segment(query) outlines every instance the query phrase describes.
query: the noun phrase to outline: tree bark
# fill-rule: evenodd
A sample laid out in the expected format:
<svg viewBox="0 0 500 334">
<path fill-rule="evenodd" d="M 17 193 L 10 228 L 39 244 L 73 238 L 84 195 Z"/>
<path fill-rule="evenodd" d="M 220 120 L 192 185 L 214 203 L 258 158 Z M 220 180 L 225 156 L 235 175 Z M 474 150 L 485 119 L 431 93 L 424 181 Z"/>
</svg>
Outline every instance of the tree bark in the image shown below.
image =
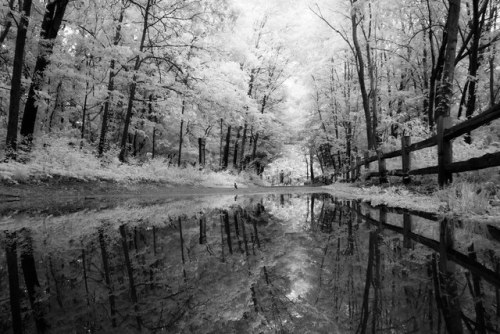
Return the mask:
<svg viewBox="0 0 500 334">
<path fill-rule="evenodd" d="M 219 157 L 219 166 L 223 167 L 222 166 L 223 162 L 223 118 L 221 118 L 220 121 L 220 140 Z"/>
<path fill-rule="evenodd" d="M 243 135 L 242 140 L 240 157 L 239 168 L 240 172 L 242 170 L 244 166 L 245 152 L 245 146 L 247 138 L 247 129 L 248 125 L 246 121 L 245 120 L 243 131 Z"/>
<path fill-rule="evenodd" d="M 205 155 L 206 139 L 204 138 L 198 138 L 199 159 L 199 163 L 200 167 L 203 167 L 205 164 Z"/>
<path fill-rule="evenodd" d="M 206 244 L 207 242 L 207 229 L 206 222 L 207 224 L 206 218 L 205 216 L 201 216 L 199 220 L 200 227 L 199 244 Z"/>
<path fill-rule="evenodd" d="M 255 161 L 256 157 L 257 144 L 258 142 L 259 134 L 260 133 L 256 132 L 253 142 L 253 147 L 251 160 L 252 162 Z"/>
<path fill-rule="evenodd" d="M 351 14 L 351 20 L 352 34 L 353 42 L 355 50 L 355 55 L 357 62 L 357 71 L 359 82 L 362 100 L 363 108 L 365 116 L 367 139 L 368 149 L 376 149 L 372 128 L 372 120 L 370 108 L 369 97 L 366 89 L 365 78 L 365 66 L 363 57 L 360 45 L 358 40 L 357 31 L 358 26 L 356 10 L 352 7 Z M 351 5 L 354 5 L 358 0 L 353 0 Z"/>
<path fill-rule="evenodd" d="M 132 82 L 130 85 L 129 96 L 125 121 L 124 127 L 122 135 L 119 159 L 122 163 L 126 161 L 127 149 L 127 145 L 128 131 L 130 124 L 133 111 L 133 104 L 135 96 L 137 85 L 137 74 L 134 74 L 133 77 Z M 145 40 L 147 34 L 148 28 L 149 11 L 151 6 L 152 0 L 148 0 L 146 6 L 144 10 L 144 17 L 142 34 L 140 43 L 139 47 L 139 51 L 141 54 L 144 48 Z M 133 69 L 135 73 L 139 70 L 141 63 L 141 59 L 140 54 L 136 56 L 135 64 Z M 183 111 L 185 104 L 183 99 L 183 101 Z M 180 153 L 178 158 L 180 162 Z"/>
<path fill-rule="evenodd" d="M 446 166 L 452 162 L 452 155 L 451 142 L 443 140 L 444 130 L 449 126 L 450 110 L 451 101 L 453 96 L 453 85 L 455 61 L 456 55 L 457 37 L 459 24 L 460 8 L 460 0 L 449 0 L 449 10 L 446 29 L 447 33 L 447 38 L 445 58 L 442 81 L 439 88 L 438 97 L 439 101 L 437 107 L 436 112 L 438 143 L 438 162 L 439 168 L 438 181 L 441 186 L 452 181 L 452 174 L 446 170 Z"/>
<path fill-rule="evenodd" d="M 110 106 L 112 98 L 112 93 L 114 89 L 115 65 L 115 61 L 113 58 L 110 62 L 109 75 L 107 90 L 107 96 L 105 101 L 104 106 L 101 124 L 101 129 L 99 142 L 98 147 L 98 156 L 102 156 L 104 152 L 106 143 L 106 138 L 108 125 L 108 121 L 110 112 Z M 122 7 L 120 13 L 113 42 L 114 47 L 118 45 L 121 37 L 121 28 L 124 16 L 125 8 L 126 7 Z"/>
<path fill-rule="evenodd" d="M 21 126 L 21 135 L 27 138 L 27 143 L 32 142 L 38 108 L 36 101 L 36 92 L 41 89 L 44 77 L 44 72 L 49 62 L 49 58 L 54 46 L 54 42 L 56 38 L 69 0 L 57 0 L 47 3 L 42 23 L 40 35 L 39 48 L 39 53 L 36 62 L 31 84 L 29 90 Z"/>
<path fill-rule="evenodd" d="M 310 173 L 311 181 L 314 182 L 314 174 L 313 161 L 314 159 L 313 150 L 311 146 L 309 149 L 309 161 Z"/>
<path fill-rule="evenodd" d="M 472 18 L 471 31 L 473 35 L 472 41 L 469 50 L 469 58 L 468 95 L 467 106 L 465 115 L 469 120 L 472 116 L 476 107 L 476 93 L 477 73 L 480 65 L 479 62 L 479 45 L 481 38 L 482 26 L 484 22 L 484 14 L 482 17 L 482 22 L 480 22 L 479 0 L 472 0 L 473 16 Z M 472 143 L 471 133 L 470 132 L 465 135 L 464 140 L 468 145 Z M 487 3 L 489 0 L 483 0 Z"/>
<path fill-rule="evenodd" d="M 223 169 L 227 169 L 229 160 L 229 154 L 230 146 L 229 148 L 230 143 L 231 131 L 231 127 L 229 124 L 226 137 L 226 142 L 224 150 L 223 165 L 222 164 Z"/>
<path fill-rule="evenodd" d="M 494 42 L 490 47 L 489 66 L 489 85 L 490 107 L 495 104 L 496 96 L 494 89 L 495 87 L 495 60 L 496 48 Z M 495 31 L 497 24 L 496 24 L 498 17 L 498 11 L 496 5 L 491 5 L 490 1 L 490 12 L 489 21 L 492 22 L 492 28 L 489 29 Z"/>
<path fill-rule="evenodd" d="M 179 168 L 181 165 L 182 143 L 183 145 L 183 133 L 184 119 L 182 118 L 184 114 L 185 110 L 185 102 L 184 98 L 182 102 L 181 113 L 181 119 L 179 137 L 179 141 L 178 156 L 178 160 L 177 164 Z"/>
<path fill-rule="evenodd" d="M 236 139 L 234 146 L 233 166 L 235 169 L 238 168 L 238 153 L 240 134 L 242 128 L 240 125 L 237 130 Z"/>
<path fill-rule="evenodd" d="M 31 8 L 32 0 L 24 0 L 22 9 L 23 14 L 18 25 L 18 30 L 16 39 L 16 43 L 11 83 L 10 98 L 6 143 L 6 159 L 16 159 L 17 143 L 17 137 L 19 118 L 19 111 L 21 95 L 21 81 L 24 59 L 24 52 Z"/>
</svg>

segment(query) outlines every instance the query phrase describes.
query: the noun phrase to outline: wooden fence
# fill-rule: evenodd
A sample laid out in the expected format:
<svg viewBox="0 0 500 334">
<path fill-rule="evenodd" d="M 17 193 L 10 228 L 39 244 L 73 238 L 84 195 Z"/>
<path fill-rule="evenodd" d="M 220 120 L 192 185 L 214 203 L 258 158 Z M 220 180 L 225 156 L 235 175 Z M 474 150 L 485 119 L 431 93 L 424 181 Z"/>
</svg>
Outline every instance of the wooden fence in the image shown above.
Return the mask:
<svg viewBox="0 0 500 334">
<path fill-rule="evenodd" d="M 439 174 L 439 180 L 445 179 L 447 173 L 451 181 L 451 173 L 456 173 L 483 169 L 491 167 L 500 166 L 500 152 L 489 154 L 463 161 L 442 164 L 443 159 L 438 159 L 438 165 L 417 169 L 411 169 L 411 152 L 439 145 L 439 141 L 451 150 L 451 140 L 456 138 L 500 118 L 500 104 L 497 104 L 478 115 L 467 120 L 461 123 L 446 129 L 441 133 L 416 143 L 411 144 L 409 135 L 401 137 L 401 149 L 386 153 L 378 151 L 376 155 L 370 157 L 367 151 L 363 160 L 359 156 L 355 159 L 349 159 L 352 161 L 351 166 L 345 166 L 340 169 L 344 173 L 343 177 L 347 180 L 353 181 L 359 179 L 361 166 L 364 166 L 367 170 L 372 162 L 378 161 L 378 172 L 373 172 L 366 174 L 367 178 L 375 177 L 379 177 L 381 183 L 387 182 L 387 176 L 398 176 L 402 177 L 405 184 L 409 183 L 412 175 L 418 175 Z M 402 169 L 387 171 L 385 160 L 402 156 Z"/>
</svg>

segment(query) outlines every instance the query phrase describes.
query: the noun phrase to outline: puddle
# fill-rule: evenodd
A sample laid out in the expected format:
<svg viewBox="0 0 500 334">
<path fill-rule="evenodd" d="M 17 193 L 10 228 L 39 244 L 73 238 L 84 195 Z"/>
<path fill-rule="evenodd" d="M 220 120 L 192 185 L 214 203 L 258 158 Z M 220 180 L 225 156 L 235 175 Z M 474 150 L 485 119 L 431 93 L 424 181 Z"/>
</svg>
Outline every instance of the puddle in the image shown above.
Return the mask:
<svg viewBox="0 0 500 334">
<path fill-rule="evenodd" d="M 375 208 L 353 201 L 338 200 L 326 194 L 222 196 L 176 200 L 172 198 L 164 199 L 101 201 L 34 210 L 8 209 L 0 220 L 0 332 L 5 333 L 362 333 L 418 333 L 467 331 L 492 332 L 499 330 L 500 286 L 498 242 L 488 234 L 451 222 L 436 222 L 434 217 L 385 208 Z"/>
</svg>

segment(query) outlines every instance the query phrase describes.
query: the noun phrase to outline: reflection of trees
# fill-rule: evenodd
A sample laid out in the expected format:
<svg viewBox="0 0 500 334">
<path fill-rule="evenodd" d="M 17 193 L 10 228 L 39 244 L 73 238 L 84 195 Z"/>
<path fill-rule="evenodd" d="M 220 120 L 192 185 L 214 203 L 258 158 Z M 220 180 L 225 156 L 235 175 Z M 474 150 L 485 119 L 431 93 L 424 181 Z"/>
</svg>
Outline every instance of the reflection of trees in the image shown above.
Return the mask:
<svg viewBox="0 0 500 334">
<path fill-rule="evenodd" d="M 0 305 L 10 313 L 0 316 L 0 329 L 17 333 L 26 328 L 35 329 L 38 321 L 45 321 L 48 326 L 68 331 L 108 332 L 113 331 L 190 332 L 244 332 L 249 328 L 258 332 L 302 332 L 333 328 L 337 322 L 343 332 L 437 332 L 451 321 L 480 333 L 495 330 L 496 300 L 492 270 L 485 280 L 479 261 L 484 263 L 484 254 L 471 248 L 465 275 L 448 264 L 457 259 L 456 251 L 445 249 L 439 252 L 439 242 L 416 235 L 409 216 L 399 215 L 400 223 L 395 225 L 384 210 L 374 210 L 354 201 L 337 201 L 329 196 L 316 194 L 312 199 L 284 196 L 287 206 L 299 204 L 304 214 L 289 217 L 301 227 L 289 234 L 287 222 L 278 221 L 269 212 L 270 202 L 254 201 L 248 207 L 233 206 L 188 216 L 163 217 L 164 223 L 151 226 L 147 221 L 120 225 L 115 228 L 103 221 L 93 235 L 71 242 L 66 252 L 42 251 L 45 243 L 36 241 L 36 235 L 27 230 L 6 235 L 4 243 L 6 265 L 0 264 L 9 273 L 0 278 L 0 287 L 6 286 L 8 279 L 12 298 Z M 274 196 L 277 209 L 290 210 L 280 206 L 280 196 Z M 314 218 L 304 223 L 306 209 Z M 438 252 L 434 262 L 430 261 L 432 252 Z M 454 306 L 455 314 L 446 315 Z"/>
<path fill-rule="evenodd" d="M 355 202 L 342 204 L 345 220 L 338 220 L 342 225 L 330 232 L 337 237 L 337 252 L 328 252 L 328 245 L 333 242 L 330 237 L 326 239 L 318 262 L 319 272 L 318 284 L 322 291 L 315 294 L 315 303 L 338 311 L 338 322 L 344 324 L 346 330 L 359 333 L 392 331 L 399 332 L 428 332 L 436 330 L 436 324 L 442 331 L 445 324 L 444 312 L 459 312 L 453 323 L 458 329 L 463 320 L 471 331 L 481 332 L 483 318 L 489 319 L 495 310 L 495 289 L 490 289 L 490 297 L 485 293 L 479 281 L 474 284 L 473 275 L 489 277 L 489 282 L 495 281 L 487 269 L 480 269 L 481 265 L 476 262 L 465 263 L 464 259 L 455 251 L 445 250 L 453 260 L 458 259 L 472 270 L 470 284 L 457 268 L 448 267 L 448 282 L 441 283 L 440 290 L 445 292 L 448 303 L 440 308 L 433 302 L 436 298 L 432 275 L 428 275 L 426 255 L 439 248 L 432 248 L 439 243 L 427 239 L 412 232 L 411 216 L 404 214 L 400 214 L 401 227 L 388 225 L 386 211 L 382 207 L 378 220 L 372 219 L 368 214 L 371 210 Z M 341 204 L 324 197 L 323 216 L 328 217 L 330 203 Z M 461 293 L 468 285 L 469 296 L 465 298 Z M 361 220 L 366 222 L 368 230 L 359 228 Z M 485 319 L 485 329 L 493 329 Z M 353 254 L 362 261 L 352 261 Z M 489 312 L 484 302 L 490 300 Z M 332 279 L 325 279 L 325 273 L 329 273 Z M 400 244 L 409 251 L 401 252 Z M 361 242 L 360 247 L 356 246 L 356 240 Z M 329 301 L 323 296 L 333 296 Z M 459 290 L 454 290 L 455 285 Z"/>
<path fill-rule="evenodd" d="M 9 296 L 12 321 L 12 326 L 14 334 L 23 333 L 23 328 L 22 324 L 21 315 L 20 298 L 21 300 L 19 285 L 19 278 L 17 260 L 17 249 L 16 232 L 7 233 L 6 238 L 6 248 L 5 246 L 6 259 L 8 270 L 9 292 Z"/>
</svg>

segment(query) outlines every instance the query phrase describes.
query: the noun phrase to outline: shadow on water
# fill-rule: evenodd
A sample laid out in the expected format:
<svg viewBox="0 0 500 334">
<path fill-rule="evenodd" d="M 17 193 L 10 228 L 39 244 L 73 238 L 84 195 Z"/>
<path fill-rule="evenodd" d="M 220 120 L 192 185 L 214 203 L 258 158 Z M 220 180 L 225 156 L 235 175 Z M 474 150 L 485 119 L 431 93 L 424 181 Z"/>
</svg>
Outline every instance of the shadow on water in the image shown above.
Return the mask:
<svg viewBox="0 0 500 334">
<path fill-rule="evenodd" d="M 259 196 L 221 196 L 196 200 L 141 202 L 63 210 L 54 215 L 49 209 L 11 214 L 0 219 L 2 256 L 0 260 L 0 332 L 6 333 L 280 333 L 494 333 L 499 331 L 500 307 L 499 247 L 496 239 L 450 220 L 435 221 L 435 217 L 382 207 L 374 208 L 360 202 L 339 200 L 325 194 L 275 195 Z"/>
</svg>

